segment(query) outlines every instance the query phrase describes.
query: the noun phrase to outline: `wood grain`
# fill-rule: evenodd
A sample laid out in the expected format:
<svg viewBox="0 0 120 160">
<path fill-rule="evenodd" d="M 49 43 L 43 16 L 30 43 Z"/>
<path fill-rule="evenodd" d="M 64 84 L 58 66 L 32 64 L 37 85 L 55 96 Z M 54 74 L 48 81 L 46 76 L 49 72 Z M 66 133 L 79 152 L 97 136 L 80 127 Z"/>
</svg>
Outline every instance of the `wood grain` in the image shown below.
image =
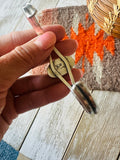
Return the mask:
<svg viewBox="0 0 120 160">
<path fill-rule="evenodd" d="M 14 31 L 17 24 L 21 24 L 20 23 L 21 18 L 23 18 L 23 14 L 21 10 L 21 6 L 25 3 L 23 0 L 11 0 L 3 1 L 5 0 L 0 0 L 0 5 L 1 3 L 0 10 L 0 35 L 3 35 L 8 33 Z"/>
<path fill-rule="evenodd" d="M 120 148 L 120 100 L 119 102 L 120 97 L 120 93 L 97 91 L 93 93 L 93 96 L 99 107 L 99 112 L 96 116 L 91 116 L 85 113 L 84 114 L 80 122 L 79 127 L 78 127 L 69 147 L 63 159 L 66 160 L 77 160 L 79 159 L 84 160 L 82 159 L 88 160 L 92 159 L 93 160 L 99 160 L 103 159 L 108 160 L 115 160 L 118 155 Z"/>
<path fill-rule="evenodd" d="M 87 5 L 86 0 L 59 0 L 57 7 L 61 7 L 70 6 L 76 6 Z"/>
<path fill-rule="evenodd" d="M 8 130 L 4 136 L 3 139 L 5 141 L 9 144 L 14 148 L 17 150 L 19 150 L 21 146 L 28 131 L 30 127 L 37 112 L 37 108 L 36 110 L 33 110 L 25 113 L 18 116 L 18 118 L 16 118 L 10 126 Z"/>
<path fill-rule="evenodd" d="M 78 101 L 74 98 L 72 94 L 69 94 L 69 95 L 60 101 L 48 105 L 48 106 L 41 108 L 31 128 L 26 138 L 20 151 L 21 153 L 34 160 L 40 160 L 38 159 L 45 160 L 57 160 L 61 159 L 66 148 L 72 135 L 76 125 L 81 115 L 83 110 Z"/>
</svg>

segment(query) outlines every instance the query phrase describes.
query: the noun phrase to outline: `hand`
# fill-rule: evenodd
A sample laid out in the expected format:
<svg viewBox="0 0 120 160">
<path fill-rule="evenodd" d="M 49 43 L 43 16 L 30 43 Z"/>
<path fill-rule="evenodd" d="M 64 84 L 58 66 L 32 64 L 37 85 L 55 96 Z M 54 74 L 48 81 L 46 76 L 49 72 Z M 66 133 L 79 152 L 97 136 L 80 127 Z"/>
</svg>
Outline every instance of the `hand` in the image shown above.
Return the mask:
<svg viewBox="0 0 120 160">
<path fill-rule="evenodd" d="M 49 103 L 60 99 L 67 95 L 69 91 L 67 87 L 57 79 L 53 79 L 48 77 L 48 75 L 30 76 L 23 78 L 18 78 L 27 72 L 31 69 L 48 61 L 48 58 L 51 53 L 53 49 L 54 45 L 65 55 L 69 55 L 75 52 L 77 45 L 74 40 L 67 40 L 61 41 L 65 34 L 64 28 L 58 24 L 54 26 L 47 26 L 43 28 L 45 32 L 42 36 L 37 36 L 33 30 L 22 31 L 16 32 L 11 33 L 11 34 L 0 37 L 0 140 L 7 130 L 13 119 L 17 117 L 18 114 L 38 107 L 43 106 Z M 80 79 L 80 72 L 74 69 L 73 73 L 76 80 Z M 52 57 L 56 57 L 55 56 L 54 52 L 52 56 Z"/>
</svg>

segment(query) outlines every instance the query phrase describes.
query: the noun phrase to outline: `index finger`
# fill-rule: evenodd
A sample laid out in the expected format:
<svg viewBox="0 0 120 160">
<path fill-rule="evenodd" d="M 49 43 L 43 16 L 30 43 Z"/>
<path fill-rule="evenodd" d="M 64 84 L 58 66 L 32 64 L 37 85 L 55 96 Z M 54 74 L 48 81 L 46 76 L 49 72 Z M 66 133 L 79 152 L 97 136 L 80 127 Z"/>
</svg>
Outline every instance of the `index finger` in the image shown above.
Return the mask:
<svg viewBox="0 0 120 160">
<path fill-rule="evenodd" d="M 37 36 L 34 30 L 33 29 L 31 30 L 19 31 L 10 33 L 10 34 L 3 36 L 0 37 L 0 56 L 1 56 L 12 50 L 16 47 L 25 43 L 29 41 Z M 46 33 L 46 31 L 50 31 L 54 32 L 56 36 L 56 40 L 58 41 L 64 38 L 65 33 L 65 29 L 60 25 L 51 25 L 47 26 L 44 26 L 43 29 Z"/>
</svg>

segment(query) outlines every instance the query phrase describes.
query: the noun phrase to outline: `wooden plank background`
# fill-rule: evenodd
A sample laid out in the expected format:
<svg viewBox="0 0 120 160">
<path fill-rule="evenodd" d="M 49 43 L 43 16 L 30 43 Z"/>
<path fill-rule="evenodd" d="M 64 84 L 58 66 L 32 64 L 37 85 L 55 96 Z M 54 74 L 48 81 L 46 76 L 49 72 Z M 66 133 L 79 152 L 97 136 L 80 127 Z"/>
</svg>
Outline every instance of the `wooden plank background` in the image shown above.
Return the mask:
<svg viewBox="0 0 120 160">
<path fill-rule="evenodd" d="M 99 107 L 99 114 L 95 116 L 91 116 L 83 112 L 82 108 L 79 104 L 74 98 L 71 94 L 59 101 L 48 105 L 44 107 L 39 110 L 37 109 L 23 114 L 18 117 L 13 123 L 4 137 L 4 140 L 18 150 L 23 154 L 31 159 L 36 160 L 57 160 L 61 159 L 78 160 L 97 160 L 116 160 L 119 158 L 118 155 L 120 151 L 120 93 L 97 91 L 93 91 L 93 96 Z M 21 7 L 25 2 L 22 0 L 8 0 L 6 1 L 0 0 L 1 4 L 0 15 L 0 35 L 6 34 L 13 31 L 19 30 L 23 30 L 27 29 L 31 27 L 26 20 L 22 12 Z M 30 0 L 31 3 L 40 11 L 47 8 L 52 8 L 57 7 L 77 5 L 86 5 L 86 0 L 43 0 Z"/>
<path fill-rule="evenodd" d="M 65 155 L 64 154 L 64 159 L 68 159 L 71 160 L 76 159 L 89 160 L 90 158 L 94 160 L 116 160 L 119 152 L 120 150 L 120 102 L 118 99 L 120 98 L 120 94 L 119 93 L 109 92 L 101 92 L 97 91 L 93 93 L 93 96 L 99 107 L 99 114 L 92 116 L 86 113 L 84 113 L 74 136 L 69 146 Z"/>
</svg>

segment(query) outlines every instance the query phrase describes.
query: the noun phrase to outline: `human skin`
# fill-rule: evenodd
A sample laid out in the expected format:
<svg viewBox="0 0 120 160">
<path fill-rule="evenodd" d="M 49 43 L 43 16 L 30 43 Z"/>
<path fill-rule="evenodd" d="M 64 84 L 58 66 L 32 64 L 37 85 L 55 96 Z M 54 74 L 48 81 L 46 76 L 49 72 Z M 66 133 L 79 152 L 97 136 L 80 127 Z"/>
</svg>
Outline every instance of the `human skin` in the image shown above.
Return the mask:
<svg viewBox="0 0 120 160">
<path fill-rule="evenodd" d="M 63 27 L 59 25 L 55 25 L 51 26 L 46 26 L 42 29 L 44 29 L 44 34 L 38 37 L 34 31 L 35 30 L 29 30 L 23 31 L 13 32 L 7 35 L 0 37 L 0 141 L 9 127 L 12 122 L 12 120 L 16 118 L 19 114 L 35 108 L 37 108 L 58 100 L 66 96 L 69 92 L 69 90 L 60 80 L 51 78 L 46 75 L 34 75 L 22 78 L 19 78 L 30 70 L 39 65 L 45 64 L 49 60 L 49 56 L 51 53 L 53 58 L 56 58 L 54 51 L 53 53 L 53 48 L 55 45 L 62 54 L 67 56 L 73 54 L 77 48 L 77 43 L 71 39 L 62 41 L 65 34 L 65 31 Z M 72 71 L 76 81 L 80 79 L 81 75 L 81 71 L 75 69 Z M 64 77 L 70 82 L 68 75 Z M 52 90 L 52 95 L 51 93 Z"/>
</svg>

